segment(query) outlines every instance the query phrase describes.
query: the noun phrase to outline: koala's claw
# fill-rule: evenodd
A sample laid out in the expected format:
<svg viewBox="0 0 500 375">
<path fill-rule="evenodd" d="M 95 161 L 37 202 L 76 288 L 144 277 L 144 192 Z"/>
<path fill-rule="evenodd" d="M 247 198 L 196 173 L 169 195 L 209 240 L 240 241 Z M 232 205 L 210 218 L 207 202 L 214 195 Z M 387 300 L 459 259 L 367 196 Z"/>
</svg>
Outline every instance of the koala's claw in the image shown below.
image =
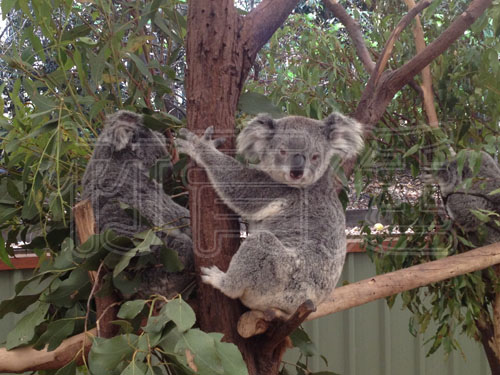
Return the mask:
<svg viewBox="0 0 500 375">
<path fill-rule="evenodd" d="M 205 131 L 204 136 L 204 140 L 208 141 L 211 140 L 214 133 L 214 128 L 213 126 L 209 126 Z"/>
<path fill-rule="evenodd" d="M 186 128 L 181 128 L 179 131 L 179 136 L 184 137 L 182 138 L 187 138 L 188 136 L 191 132 Z"/>
</svg>

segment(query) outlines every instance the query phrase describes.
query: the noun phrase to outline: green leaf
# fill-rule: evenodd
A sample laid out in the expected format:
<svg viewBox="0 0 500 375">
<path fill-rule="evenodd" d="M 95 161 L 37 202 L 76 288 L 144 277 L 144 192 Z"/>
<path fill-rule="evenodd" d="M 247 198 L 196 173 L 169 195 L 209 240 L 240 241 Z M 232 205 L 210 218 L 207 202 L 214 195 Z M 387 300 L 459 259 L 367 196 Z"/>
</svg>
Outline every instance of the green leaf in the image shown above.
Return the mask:
<svg viewBox="0 0 500 375">
<path fill-rule="evenodd" d="M 4 263 L 9 267 L 13 269 L 15 268 L 11 262 L 10 258 L 5 246 L 5 241 L 2 235 L 1 230 L 0 232 L 0 260 Z"/>
<path fill-rule="evenodd" d="M 139 300 L 129 301 L 125 302 L 121 307 L 117 315 L 119 318 L 126 319 L 132 319 L 138 315 L 142 310 L 143 309 L 146 302 L 146 300 L 140 299 Z"/>
<path fill-rule="evenodd" d="M 113 273 L 113 278 L 116 278 L 129 264 L 132 258 L 137 254 L 138 250 L 137 248 L 134 248 L 121 255 L 121 257 L 117 264 L 114 266 Z"/>
<path fill-rule="evenodd" d="M 169 127 L 167 123 L 156 118 L 150 115 L 143 114 L 143 121 L 145 126 L 150 129 L 153 130 L 157 131 L 162 132 L 169 128 Z"/>
<path fill-rule="evenodd" d="M 299 348 L 302 354 L 308 357 L 318 354 L 318 351 L 314 344 L 307 334 L 302 328 L 299 328 L 292 332 L 290 336 L 293 346 Z"/>
<path fill-rule="evenodd" d="M 190 306 L 180 298 L 177 298 L 167 303 L 167 305 L 163 307 L 165 309 L 165 313 L 176 325 L 180 332 L 183 332 L 189 329 L 194 325 L 196 318 L 194 312 Z"/>
<path fill-rule="evenodd" d="M 7 190 L 10 196 L 16 200 L 17 201 L 19 201 L 23 200 L 24 197 L 23 196 L 19 191 L 18 187 L 16 185 L 11 179 L 7 179 Z"/>
<path fill-rule="evenodd" d="M 125 56 L 128 57 L 134 62 L 138 69 L 148 80 L 150 83 L 153 79 L 151 73 L 145 64 L 141 59 L 140 57 L 135 54 L 127 52 L 126 54 L 125 52 Z"/>
<path fill-rule="evenodd" d="M 496 189 L 488 193 L 488 195 L 495 195 L 500 194 L 500 188 L 499 188 L 497 189 Z"/>
<path fill-rule="evenodd" d="M 70 363 L 58 370 L 55 374 L 56 375 L 76 375 L 76 372 L 77 366 L 75 361 L 71 361 Z"/>
<path fill-rule="evenodd" d="M 118 335 L 110 339 L 105 339 L 97 337 L 95 338 L 89 354 L 89 366 L 90 370 L 93 375 L 109 375 L 118 365 L 122 361 L 130 358 L 133 354 L 138 341 L 138 336 L 133 334 Z"/>
<path fill-rule="evenodd" d="M 51 351 L 57 348 L 61 343 L 61 342 L 72 334 L 75 327 L 75 319 L 61 319 L 49 323 L 46 330 L 37 341 L 34 346 L 35 349 L 40 350 L 44 348 L 47 343 L 48 345 L 47 350 Z"/>
<path fill-rule="evenodd" d="M 0 4 L 1 4 L 1 9 L 2 19 L 5 20 L 8 14 L 16 4 L 17 2 L 17 0 L 2 0 Z"/>
<path fill-rule="evenodd" d="M 164 266 L 168 272 L 178 272 L 183 270 L 184 266 L 179 257 L 177 251 L 164 246 L 162 246 L 160 250 L 160 255 L 161 261 Z"/>
<path fill-rule="evenodd" d="M 421 147 L 421 145 L 417 143 L 418 144 L 413 145 L 403 156 L 403 158 L 407 158 L 407 157 L 412 155 L 418 151 Z"/>
<path fill-rule="evenodd" d="M 33 338 L 35 334 L 35 328 L 41 323 L 45 320 L 45 316 L 49 308 L 49 304 L 44 303 L 40 303 L 38 307 L 33 311 L 27 314 L 21 318 L 12 331 L 8 334 L 7 338 L 6 347 L 8 350 L 12 349 L 21 345 L 28 345 Z"/>
<path fill-rule="evenodd" d="M 87 45 L 93 46 L 97 45 L 97 41 L 92 40 L 90 37 L 80 37 L 75 40 L 78 42 L 79 42 L 83 43 Z"/>
<path fill-rule="evenodd" d="M 190 354 L 194 357 L 194 362 L 197 367 L 200 374 L 207 375 L 220 375 L 224 374 L 224 370 L 221 359 L 218 355 L 214 338 L 208 334 L 198 329 L 191 329 L 183 334 L 176 346 L 175 351 L 180 354 L 186 355 L 186 351 L 189 350 Z"/>
<path fill-rule="evenodd" d="M 20 212 L 21 212 L 21 208 L 19 207 L 12 206 L 1 204 L 0 205 L 0 224 L 2 224 L 7 221 L 11 219 L 15 216 Z"/>
<path fill-rule="evenodd" d="M 120 208 L 125 211 L 127 215 L 129 215 L 133 220 L 134 218 L 134 223 L 139 224 L 139 223 L 143 225 L 151 227 L 152 225 L 148 219 L 141 214 L 139 210 L 134 207 L 129 205 L 126 203 L 120 201 L 119 204 Z"/>
<path fill-rule="evenodd" d="M 231 343 L 222 342 L 221 340 L 223 335 L 219 333 L 209 333 L 215 340 L 215 345 L 218 356 L 221 358 L 223 369 L 224 367 L 224 374 L 239 375 L 247 375 L 248 371 L 246 365 L 244 361 L 241 353 L 238 349 L 237 346 Z"/>
<path fill-rule="evenodd" d="M 143 327 L 144 332 L 151 334 L 159 333 L 163 330 L 167 323 L 171 321 L 171 319 L 166 313 L 166 307 L 168 304 L 163 306 L 158 315 L 149 317 L 146 326 Z"/>
<path fill-rule="evenodd" d="M 38 301 L 39 297 L 41 293 L 37 294 L 18 296 L 12 298 L 8 300 L 5 300 L 0 303 L 0 319 L 2 319 L 6 314 L 11 312 L 17 314 L 25 311 L 29 306 Z"/>
<path fill-rule="evenodd" d="M 75 268 L 70 274 L 67 278 L 60 283 L 56 290 L 47 295 L 45 298 L 46 301 L 52 302 L 60 306 L 71 307 L 74 303 L 76 299 L 79 294 L 84 288 L 90 284 L 89 276 L 87 271 L 82 268 Z"/>
<path fill-rule="evenodd" d="M 252 115 L 256 115 L 260 113 L 267 113 L 273 116 L 278 118 L 283 116 L 282 112 L 279 108 L 275 106 L 269 98 L 264 95 L 258 93 L 252 92 L 246 92 L 241 95 L 238 104 L 238 109 L 244 112 Z"/>
<path fill-rule="evenodd" d="M 147 366 L 145 364 L 134 359 L 129 364 L 121 373 L 121 375 L 145 375 L 147 370 Z"/>
</svg>

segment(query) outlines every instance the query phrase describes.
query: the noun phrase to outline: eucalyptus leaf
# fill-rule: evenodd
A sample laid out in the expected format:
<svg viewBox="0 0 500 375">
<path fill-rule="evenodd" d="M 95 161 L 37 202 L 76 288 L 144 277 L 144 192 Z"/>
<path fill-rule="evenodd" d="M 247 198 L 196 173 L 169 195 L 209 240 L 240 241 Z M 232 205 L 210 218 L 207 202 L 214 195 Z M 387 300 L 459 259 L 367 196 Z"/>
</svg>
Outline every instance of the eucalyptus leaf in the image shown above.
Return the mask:
<svg viewBox="0 0 500 375">
<path fill-rule="evenodd" d="M 180 298 L 177 298 L 167 303 L 163 308 L 165 313 L 176 325 L 178 329 L 182 332 L 186 331 L 191 328 L 194 324 L 196 319 L 194 312 L 190 306 Z"/>
<path fill-rule="evenodd" d="M 23 316 L 15 326 L 13 330 L 8 333 L 6 344 L 6 349 L 9 350 L 17 347 L 22 345 L 26 345 L 30 343 L 33 338 L 35 334 L 35 328 L 44 321 L 50 304 L 44 303 L 40 303 L 33 311 Z"/>
</svg>

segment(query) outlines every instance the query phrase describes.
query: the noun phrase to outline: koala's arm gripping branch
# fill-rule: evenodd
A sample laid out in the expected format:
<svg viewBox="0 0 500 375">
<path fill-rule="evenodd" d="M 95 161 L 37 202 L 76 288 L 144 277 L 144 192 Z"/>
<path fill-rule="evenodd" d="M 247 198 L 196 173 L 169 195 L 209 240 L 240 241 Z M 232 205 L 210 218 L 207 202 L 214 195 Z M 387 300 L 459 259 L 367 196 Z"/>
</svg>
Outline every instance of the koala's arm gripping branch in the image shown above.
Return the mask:
<svg viewBox="0 0 500 375">
<path fill-rule="evenodd" d="M 214 148 L 204 144 L 200 144 L 196 157 L 196 161 L 204 167 L 211 183 L 218 194 L 223 200 L 226 205 L 243 217 L 251 219 L 271 207 L 278 198 L 283 197 L 283 185 L 276 183 L 265 173 L 257 169 L 251 168 L 244 165 L 233 158 L 221 152 Z"/>
</svg>

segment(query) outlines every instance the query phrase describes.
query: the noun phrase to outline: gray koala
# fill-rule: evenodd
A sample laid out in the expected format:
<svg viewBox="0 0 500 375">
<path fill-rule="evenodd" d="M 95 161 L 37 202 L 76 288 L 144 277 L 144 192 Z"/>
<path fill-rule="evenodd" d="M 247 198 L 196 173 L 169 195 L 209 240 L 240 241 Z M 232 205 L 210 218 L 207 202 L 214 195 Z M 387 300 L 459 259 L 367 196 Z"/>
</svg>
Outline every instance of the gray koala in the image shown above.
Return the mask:
<svg viewBox="0 0 500 375">
<path fill-rule="evenodd" d="M 99 232 L 109 229 L 120 235 L 130 236 L 148 229 L 153 225 L 158 229 L 159 234 L 169 247 L 176 250 L 185 268 L 183 272 L 169 273 L 162 267 L 158 267 L 142 274 L 142 295 L 158 293 L 169 297 L 183 289 L 193 277 L 189 273 L 193 271 L 193 260 L 191 234 L 189 224 L 189 211 L 176 203 L 165 193 L 161 184 L 149 177 L 150 170 L 158 160 L 169 155 L 166 145 L 166 140 L 163 135 L 144 126 L 142 116 L 126 111 L 120 111 L 107 118 L 105 126 L 96 143 L 92 157 L 88 164 L 82 180 L 83 190 L 82 198 L 91 200 L 96 222 L 96 227 Z M 140 215 L 133 217 L 129 215 L 120 207 L 120 203 L 124 203 L 134 208 Z"/>
<path fill-rule="evenodd" d="M 263 311 L 272 307 L 291 315 L 303 302 L 309 299 L 316 305 L 324 301 L 332 292 L 340 276 L 346 252 L 345 217 L 343 209 L 336 192 L 334 173 L 330 167 L 330 160 L 335 153 L 346 159 L 355 156 L 363 146 L 362 126 L 354 120 L 334 112 L 324 122 L 296 116 L 286 117 L 276 120 L 265 114 L 260 115 L 248 124 L 237 138 L 237 152 L 248 159 L 257 159 L 261 162 L 253 166 L 247 166 L 220 152 L 215 148 L 223 143 L 223 139 L 212 140 L 213 127 L 208 128 L 203 137 L 199 137 L 183 128 L 181 135 L 186 139 L 177 139 L 176 144 L 179 151 L 187 154 L 206 170 L 208 176 L 217 193 L 227 205 L 249 223 L 249 235 L 242 243 L 225 273 L 216 267 L 202 268 L 202 280 L 218 289 L 231 298 L 238 298 L 249 308 Z"/>
<path fill-rule="evenodd" d="M 467 150 L 465 154 L 465 160 L 461 175 L 458 171 L 458 162 L 456 156 L 446 163 L 436 172 L 435 176 L 424 175 L 424 180 L 435 183 L 439 185 L 444 204 L 447 212 L 450 217 L 464 232 L 469 233 L 476 239 L 478 229 L 485 229 L 484 237 L 475 245 L 482 245 L 500 242 L 500 227 L 493 222 L 499 217 L 492 217 L 490 221 L 486 223 L 482 222 L 471 210 L 486 210 L 500 214 L 500 193 L 494 194 L 489 194 L 500 188 L 500 168 L 493 158 L 484 151 L 480 151 L 480 163 L 479 170 L 475 174 L 471 163 L 477 153 Z M 465 182 L 470 181 L 470 185 Z"/>
</svg>

